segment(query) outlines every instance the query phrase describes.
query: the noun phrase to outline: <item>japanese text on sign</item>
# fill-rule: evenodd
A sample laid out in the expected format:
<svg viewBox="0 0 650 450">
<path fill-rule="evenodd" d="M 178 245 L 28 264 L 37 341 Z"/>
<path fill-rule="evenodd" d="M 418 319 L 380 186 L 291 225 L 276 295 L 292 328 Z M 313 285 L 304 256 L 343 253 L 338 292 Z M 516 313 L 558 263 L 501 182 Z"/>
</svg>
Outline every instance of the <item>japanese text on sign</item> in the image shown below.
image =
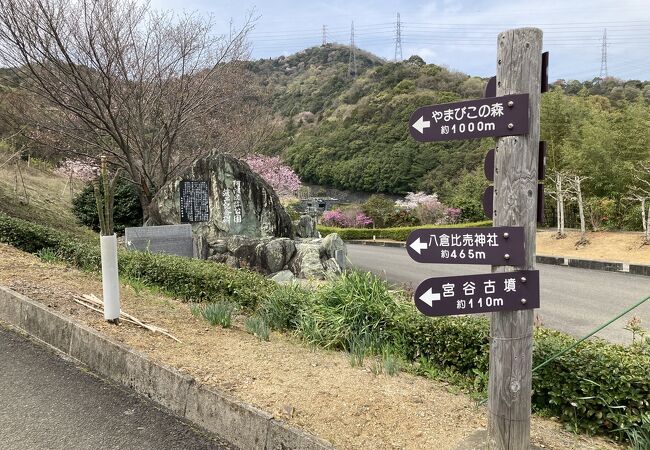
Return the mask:
<svg viewBox="0 0 650 450">
<path fill-rule="evenodd" d="M 516 265 L 523 264 L 524 247 L 523 242 L 523 229 L 519 227 L 494 227 L 492 228 L 443 228 L 419 229 L 412 232 L 407 239 L 407 250 L 412 259 L 418 262 L 431 263 L 458 263 L 481 264 Z"/>
<path fill-rule="evenodd" d="M 409 122 L 409 129 L 412 137 L 419 141 L 436 141 L 477 138 L 491 136 L 503 136 L 524 134 L 528 132 L 528 94 L 517 94 L 512 95 L 445 104 L 428 106 L 420 108 L 413 113 Z"/>
<path fill-rule="evenodd" d="M 205 181 L 182 181 L 180 185 L 180 209 L 181 223 L 186 223 L 205 222 L 209 221 L 209 194 L 208 183 Z"/>
<path fill-rule="evenodd" d="M 450 315 L 480 313 L 503 310 L 510 310 L 527 309 L 539 307 L 539 275 L 537 271 L 519 271 L 517 272 L 503 272 L 487 274 L 428 279 L 418 286 L 415 293 L 416 306 L 423 314 L 431 316 Z"/>
</svg>

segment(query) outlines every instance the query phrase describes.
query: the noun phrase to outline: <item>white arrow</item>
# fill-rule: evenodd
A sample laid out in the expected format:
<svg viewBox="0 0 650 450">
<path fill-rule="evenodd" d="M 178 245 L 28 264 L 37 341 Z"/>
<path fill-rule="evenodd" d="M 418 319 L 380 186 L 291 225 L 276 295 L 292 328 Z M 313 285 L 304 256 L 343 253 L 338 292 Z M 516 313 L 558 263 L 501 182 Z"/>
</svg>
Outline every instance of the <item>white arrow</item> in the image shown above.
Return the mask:
<svg viewBox="0 0 650 450">
<path fill-rule="evenodd" d="M 419 237 L 409 245 L 412 249 L 413 249 L 419 254 L 421 254 L 421 251 L 428 248 L 428 244 L 425 242 L 421 242 Z"/>
<path fill-rule="evenodd" d="M 441 298 L 440 293 L 433 293 L 432 288 L 429 288 L 424 294 L 420 296 L 420 300 L 424 302 L 426 304 L 431 307 L 433 302 L 435 301 L 439 301 Z"/>
<path fill-rule="evenodd" d="M 423 116 L 421 116 L 412 126 L 422 134 L 423 134 L 424 129 L 430 127 L 430 121 L 425 121 Z"/>
</svg>

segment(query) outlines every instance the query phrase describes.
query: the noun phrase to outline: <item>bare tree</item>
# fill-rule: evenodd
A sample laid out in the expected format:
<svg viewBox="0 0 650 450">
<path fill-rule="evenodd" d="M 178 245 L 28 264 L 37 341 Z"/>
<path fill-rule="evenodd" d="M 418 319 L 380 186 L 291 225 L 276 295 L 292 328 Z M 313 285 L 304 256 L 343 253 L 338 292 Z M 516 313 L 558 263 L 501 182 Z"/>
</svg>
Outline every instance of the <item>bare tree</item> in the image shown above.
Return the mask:
<svg viewBox="0 0 650 450">
<path fill-rule="evenodd" d="M 566 193 L 566 182 L 568 175 L 563 171 L 553 171 L 552 175 L 553 185 L 552 189 L 546 189 L 549 196 L 556 200 L 557 233 L 557 239 L 562 239 L 566 237 L 565 228 L 565 218 L 564 213 L 565 211 L 564 204 Z"/>
<path fill-rule="evenodd" d="M 634 176 L 637 183 L 632 187 L 630 195 L 626 198 L 639 201 L 641 205 L 642 224 L 644 233 L 644 239 L 643 240 L 645 244 L 650 244 L 650 206 L 646 212 L 646 203 L 648 198 L 650 198 L 650 162 L 639 162 L 635 168 L 635 172 Z"/>
<path fill-rule="evenodd" d="M 572 174 L 567 176 L 567 192 L 573 195 L 578 204 L 579 209 L 579 213 L 581 234 L 580 238 L 576 243 L 576 247 L 584 246 L 590 243 L 586 236 L 586 226 L 584 208 L 584 203 L 582 195 L 582 182 L 589 178 L 589 177 Z"/>
<path fill-rule="evenodd" d="M 146 220 L 151 199 L 160 188 L 182 168 L 215 148 L 230 123 L 230 114 L 246 95 L 248 85 L 242 75 L 247 54 L 246 38 L 254 20 L 249 16 L 244 25 L 229 36 L 216 35 L 212 19 L 190 14 L 176 16 L 155 11 L 135 0 L 0 0 L 0 55 L 4 64 L 19 70 L 25 81 L 23 85 L 43 107 L 35 120 L 38 132 L 57 137 L 62 150 L 86 156 L 108 155 L 113 164 L 124 169 L 136 185 Z"/>
</svg>

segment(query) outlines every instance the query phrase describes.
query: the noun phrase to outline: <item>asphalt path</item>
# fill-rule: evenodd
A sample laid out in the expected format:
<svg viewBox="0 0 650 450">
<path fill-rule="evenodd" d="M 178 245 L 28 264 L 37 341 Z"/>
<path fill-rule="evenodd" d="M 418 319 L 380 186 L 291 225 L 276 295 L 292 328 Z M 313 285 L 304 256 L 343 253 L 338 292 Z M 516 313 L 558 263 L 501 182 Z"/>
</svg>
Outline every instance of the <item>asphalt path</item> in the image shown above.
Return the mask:
<svg viewBox="0 0 650 450">
<path fill-rule="evenodd" d="M 566 332 L 577 337 L 585 335 L 617 315 L 643 297 L 650 294 L 650 277 L 619 273 L 550 265 L 539 264 L 541 292 L 540 309 L 536 312 L 544 326 Z M 406 249 L 400 248 L 359 245 L 350 244 L 348 248 L 348 257 L 354 266 L 365 271 L 370 271 L 393 283 L 405 285 L 414 289 L 426 278 L 484 273 L 490 273 L 490 266 L 476 265 L 425 264 L 414 262 L 408 255 Z M 632 333 L 623 329 L 633 314 L 641 319 L 643 327 L 650 330 L 650 299 L 637 309 L 616 321 L 600 332 L 596 336 L 618 343 L 631 343 Z"/>
<path fill-rule="evenodd" d="M 227 443 L 202 433 L 158 408 L 150 401 L 114 384 L 104 381 L 50 350 L 0 325 L 0 449 L 12 450 L 127 449 L 150 450 L 193 449 L 232 449 Z"/>
</svg>

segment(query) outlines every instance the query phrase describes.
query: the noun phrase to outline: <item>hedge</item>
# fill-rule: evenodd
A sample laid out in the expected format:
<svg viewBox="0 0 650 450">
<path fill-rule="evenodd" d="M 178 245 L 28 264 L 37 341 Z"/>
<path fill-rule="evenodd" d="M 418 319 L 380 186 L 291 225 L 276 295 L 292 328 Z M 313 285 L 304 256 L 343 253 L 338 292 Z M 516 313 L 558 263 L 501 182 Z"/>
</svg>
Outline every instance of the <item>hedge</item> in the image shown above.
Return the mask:
<svg viewBox="0 0 650 450">
<path fill-rule="evenodd" d="M 475 386 L 483 386 L 488 369 L 489 341 L 489 322 L 484 318 L 472 316 L 429 318 L 417 312 L 410 302 L 396 300 L 389 285 L 370 274 L 348 273 L 320 290 L 309 292 L 296 287 L 279 287 L 259 274 L 205 261 L 139 252 L 121 252 L 120 257 L 120 270 L 122 274 L 160 288 L 184 300 L 196 301 L 231 300 L 246 308 L 266 315 L 275 310 L 276 322 L 319 345 L 348 349 L 352 333 L 370 333 L 383 346 L 392 349 L 409 362 L 429 361 L 475 380 Z M 625 429 L 650 430 L 643 428 L 643 416 L 650 415 L 650 344 L 625 347 L 597 339 L 587 341 L 533 373 L 532 407 L 555 415 L 573 428 L 593 432 L 608 433 L 618 438 L 625 438 Z M 78 242 L 66 235 L 51 229 L 0 214 L 0 241 L 33 253 L 49 247 L 62 259 L 81 268 L 96 271 L 100 268 L 100 253 L 97 245 Z M 534 367 L 574 343 L 575 339 L 561 332 L 540 328 L 535 331 L 533 361 Z"/>
<path fill-rule="evenodd" d="M 362 240 L 373 239 L 373 236 L 378 239 L 388 239 L 398 241 L 406 241 L 407 237 L 413 230 L 427 228 L 454 228 L 477 227 L 488 227 L 492 225 L 492 221 L 483 221 L 479 222 L 447 225 L 426 225 L 410 227 L 380 228 L 373 229 L 371 228 L 342 228 L 322 226 L 318 225 L 318 230 L 323 237 L 332 233 L 337 233 L 344 240 Z"/>
<path fill-rule="evenodd" d="M 157 286 L 172 295 L 187 301 L 214 301 L 226 299 L 236 302 L 242 307 L 252 309 L 263 299 L 276 284 L 261 275 L 245 270 L 238 270 L 222 264 L 176 256 L 120 250 L 118 259 L 120 274 L 128 278 L 139 280 L 149 285 Z M 67 234 L 0 213 L 0 241 L 9 244 L 26 252 L 35 253 L 44 249 L 51 249 L 61 259 L 84 270 L 97 271 L 101 270 L 100 246 L 77 241 Z"/>
</svg>

